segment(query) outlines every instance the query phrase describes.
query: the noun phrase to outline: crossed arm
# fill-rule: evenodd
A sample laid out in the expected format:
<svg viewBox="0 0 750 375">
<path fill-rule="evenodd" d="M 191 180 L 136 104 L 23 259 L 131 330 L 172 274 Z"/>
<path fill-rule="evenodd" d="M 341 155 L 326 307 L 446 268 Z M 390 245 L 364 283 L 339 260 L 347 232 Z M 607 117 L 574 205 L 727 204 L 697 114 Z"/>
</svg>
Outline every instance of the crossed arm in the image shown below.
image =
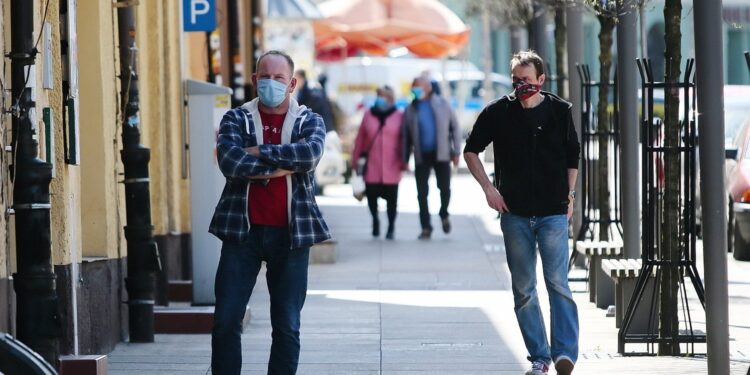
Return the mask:
<svg viewBox="0 0 750 375">
<path fill-rule="evenodd" d="M 242 133 L 242 121 L 237 117 L 237 111 L 229 111 L 224 116 L 221 122 L 219 132 L 217 136 L 217 159 L 219 167 L 223 175 L 229 178 L 244 178 L 252 180 L 266 180 L 272 178 L 280 177 L 290 173 L 270 163 L 261 160 L 256 156 L 249 154 L 243 146 Z"/>
<path fill-rule="evenodd" d="M 282 144 L 275 145 L 267 144 L 247 148 L 246 150 L 249 155 L 257 158 L 261 161 L 277 168 L 280 170 L 292 173 L 310 172 L 316 167 L 323 153 L 326 132 L 324 124 L 321 117 L 316 114 L 312 114 L 310 118 L 301 126 L 300 135 L 300 140 L 294 143 Z"/>
<path fill-rule="evenodd" d="M 265 180 L 285 176 L 293 173 L 313 171 L 323 153 L 325 136 L 325 127 L 319 115 L 313 114 L 311 118 L 303 124 L 300 134 L 300 139 L 297 143 L 274 145 L 268 144 L 244 148 L 243 144 L 241 127 L 243 123 L 237 116 L 236 111 L 229 111 L 222 120 L 217 140 L 217 156 L 220 169 L 226 177 L 245 178 L 252 180 Z"/>
</svg>

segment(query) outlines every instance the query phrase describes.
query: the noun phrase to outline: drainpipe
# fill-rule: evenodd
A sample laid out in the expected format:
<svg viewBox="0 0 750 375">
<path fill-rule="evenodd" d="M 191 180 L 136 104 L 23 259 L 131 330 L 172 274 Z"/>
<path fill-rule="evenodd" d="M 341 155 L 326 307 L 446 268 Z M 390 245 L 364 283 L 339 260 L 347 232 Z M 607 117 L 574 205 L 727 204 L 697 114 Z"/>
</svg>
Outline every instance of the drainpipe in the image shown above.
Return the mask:
<svg viewBox="0 0 750 375">
<path fill-rule="evenodd" d="M 52 176 L 52 165 L 39 159 L 32 89 L 36 81 L 28 75 L 34 64 L 36 52 L 33 35 L 34 16 L 34 2 L 29 0 L 13 0 L 11 4 L 11 51 L 10 55 L 12 74 L 12 134 L 14 162 L 11 168 L 11 177 L 14 181 L 13 196 L 13 207 L 15 214 L 15 224 L 17 271 L 13 276 L 17 302 L 17 333 L 20 340 L 42 356 L 51 365 L 55 366 L 59 356 L 59 338 L 61 334 L 61 327 L 55 275 L 52 269 L 50 231 L 50 201 L 49 186 Z"/>
<path fill-rule="evenodd" d="M 139 93 L 135 39 L 135 4 L 131 1 L 122 1 L 117 4 L 119 38 L 122 120 L 122 144 L 121 159 L 124 166 L 124 180 L 126 200 L 126 224 L 124 231 L 127 242 L 127 276 L 125 281 L 128 297 L 130 342 L 154 342 L 154 306 L 155 272 L 160 270 L 160 266 L 157 246 L 153 238 L 153 227 L 151 223 L 149 179 L 148 165 L 151 151 L 140 143 Z"/>
</svg>

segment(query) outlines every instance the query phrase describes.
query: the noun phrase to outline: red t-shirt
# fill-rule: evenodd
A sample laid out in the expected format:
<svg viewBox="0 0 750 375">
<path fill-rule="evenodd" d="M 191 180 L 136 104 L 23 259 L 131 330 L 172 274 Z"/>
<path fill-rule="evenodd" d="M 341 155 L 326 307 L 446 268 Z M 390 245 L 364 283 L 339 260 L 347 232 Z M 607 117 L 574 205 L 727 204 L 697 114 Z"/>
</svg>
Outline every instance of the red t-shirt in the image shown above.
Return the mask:
<svg viewBox="0 0 750 375">
<path fill-rule="evenodd" d="M 250 183 L 248 202 L 248 208 L 251 224 L 284 227 L 288 226 L 288 215 L 287 188 L 286 177 L 272 178 L 266 186 L 258 183 Z M 263 126 L 263 136 L 264 144 L 281 144 L 281 135 L 283 123 L 286 114 L 268 114 L 261 111 L 260 113 Z"/>
</svg>

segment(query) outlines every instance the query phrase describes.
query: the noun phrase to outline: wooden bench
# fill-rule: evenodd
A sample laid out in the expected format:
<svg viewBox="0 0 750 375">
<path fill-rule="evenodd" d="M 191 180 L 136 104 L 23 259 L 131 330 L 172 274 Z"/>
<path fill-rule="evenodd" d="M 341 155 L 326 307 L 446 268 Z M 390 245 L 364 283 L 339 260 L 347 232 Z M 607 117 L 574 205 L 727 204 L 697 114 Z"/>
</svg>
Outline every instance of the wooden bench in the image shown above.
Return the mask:
<svg viewBox="0 0 750 375">
<path fill-rule="evenodd" d="M 612 280 L 601 271 L 601 261 L 604 259 L 619 258 L 623 252 L 623 242 L 618 240 L 612 241 L 600 241 L 584 240 L 586 241 L 576 241 L 575 248 L 577 252 L 587 257 L 589 266 L 589 275 L 588 279 L 589 295 L 590 302 L 594 302 L 598 308 L 606 308 L 614 304 L 614 284 Z"/>
<path fill-rule="evenodd" d="M 604 274 L 610 277 L 615 286 L 615 323 L 617 328 L 621 328 L 624 317 L 631 299 L 634 293 L 636 284 L 642 269 L 642 259 L 603 259 L 601 263 L 601 268 Z M 656 309 L 651 310 L 653 298 L 653 291 L 655 276 L 655 269 L 654 267 L 648 280 L 639 304 L 634 314 L 628 333 L 640 334 L 655 333 L 658 329 L 658 325 Z M 651 319 L 652 328 L 649 333 L 649 310 L 652 314 Z"/>
</svg>

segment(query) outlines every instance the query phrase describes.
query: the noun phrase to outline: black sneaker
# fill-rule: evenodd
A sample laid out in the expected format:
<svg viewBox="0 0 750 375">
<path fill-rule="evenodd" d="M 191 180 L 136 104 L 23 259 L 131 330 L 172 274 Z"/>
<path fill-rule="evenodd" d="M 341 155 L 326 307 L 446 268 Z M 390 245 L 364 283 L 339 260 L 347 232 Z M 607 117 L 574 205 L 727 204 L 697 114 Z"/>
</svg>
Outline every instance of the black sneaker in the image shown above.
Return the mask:
<svg viewBox="0 0 750 375">
<path fill-rule="evenodd" d="M 374 221 L 372 225 L 372 236 L 374 237 L 378 237 L 380 234 L 380 226 L 379 221 Z"/>
<path fill-rule="evenodd" d="M 557 359 L 555 363 L 555 369 L 558 375 L 571 375 L 574 367 L 574 363 L 568 357 L 562 356 Z"/>
<path fill-rule="evenodd" d="M 388 240 L 393 240 L 394 238 L 394 227 L 391 225 L 389 225 L 385 238 Z"/>
<path fill-rule="evenodd" d="M 451 229 L 451 223 L 448 217 L 446 217 L 441 219 L 442 225 L 442 229 L 445 234 L 450 233 Z"/>
<path fill-rule="evenodd" d="M 430 229 L 423 229 L 419 236 L 418 235 L 418 239 L 423 240 L 429 240 L 431 237 L 432 230 Z"/>
</svg>

